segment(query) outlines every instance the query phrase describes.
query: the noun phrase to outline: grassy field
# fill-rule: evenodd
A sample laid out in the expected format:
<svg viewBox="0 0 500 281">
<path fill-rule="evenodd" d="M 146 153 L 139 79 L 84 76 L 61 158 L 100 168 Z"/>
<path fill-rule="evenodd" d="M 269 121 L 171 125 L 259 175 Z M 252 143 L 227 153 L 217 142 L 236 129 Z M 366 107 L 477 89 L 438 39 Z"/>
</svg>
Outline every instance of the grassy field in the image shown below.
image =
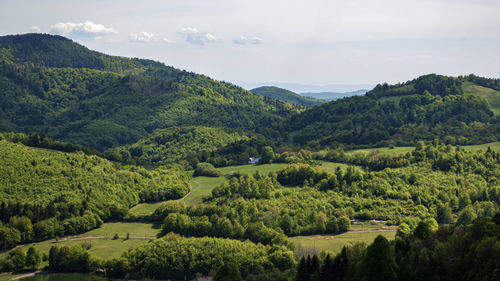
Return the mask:
<svg viewBox="0 0 500 281">
<path fill-rule="evenodd" d="M 220 177 L 196 177 L 191 180 L 191 185 L 192 183 L 193 188 L 190 194 L 182 200 L 188 205 L 194 205 L 202 202 L 202 198 L 207 196 L 211 194 L 212 189 L 227 180 L 224 176 Z"/>
<path fill-rule="evenodd" d="M 476 151 L 480 150 L 485 151 L 490 147 L 491 149 L 495 151 L 500 152 L 500 142 L 492 142 L 494 143 L 489 143 L 477 145 L 463 146 L 462 148 L 466 150 L 472 151 Z"/>
<path fill-rule="evenodd" d="M 116 234 L 118 234 L 120 238 L 125 238 L 128 232 L 131 237 L 141 237 L 152 238 L 156 237 L 161 231 L 159 227 L 151 223 L 122 222 L 114 222 L 110 223 L 104 223 L 101 227 L 79 235 L 74 236 L 77 237 L 112 237 Z"/>
<path fill-rule="evenodd" d="M 127 250 L 132 247 L 136 247 L 158 236 L 161 230 L 152 223 L 140 223 L 115 222 L 103 224 L 100 228 L 78 235 L 66 237 L 67 241 L 62 239 L 57 242 L 54 240 L 50 240 L 26 245 L 21 247 L 26 250 L 31 246 L 34 246 L 43 252 L 48 253 L 51 246 L 56 245 L 60 246 L 65 245 L 71 246 L 76 245 L 80 245 L 85 242 L 89 242 L 92 246 L 89 252 L 94 256 L 102 258 L 109 258 L 118 257 Z M 1 252 L 0 259 L 6 257 L 9 252 Z M 119 239 L 111 239 L 115 234 L 119 234 Z M 125 239 L 128 232 L 130 235 L 130 239 Z"/>
<path fill-rule="evenodd" d="M 368 153 L 374 150 L 378 150 L 380 153 L 385 154 L 397 155 L 401 153 L 405 154 L 405 153 L 413 151 L 415 147 L 397 147 L 391 148 L 387 147 L 378 148 L 362 149 L 348 151 L 346 152 L 350 154 L 359 153 Z M 500 152 L 500 142 L 494 142 L 492 143 L 488 143 L 477 145 L 461 146 L 462 149 L 470 151 L 476 151 L 480 150 L 485 151 L 490 147 L 494 151 Z M 337 165 L 343 165 L 341 164 L 331 163 Z"/>
<path fill-rule="evenodd" d="M 113 258 L 121 256 L 121 254 L 125 252 L 130 248 L 134 248 L 147 242 L 151 239 L 133 238 L 127 239 L 119 238 L 121 239 L 101 238 L 80 238 L 76 240 L 58 241 L 57 243 L 53 240 L 32 244 L 22 246 L 21 249 L 27 251 L 29 247 L 33 246 L 38 249 L 43 253 L 49 253 L 50 248 L 55 245 L 62 246 L 69 246 L 82 245 L 83 243 L 87 243 L 91 245 L 89 252 L 92 256 L 102 258 Z M 8 254 L 8 252 L 1 252 L 0 258 L 5 258 Z"/>
<path fill-rule="evenodd" d="M 367 154 L 372 151 L 374 150 L 378 150 L 381 154 L 384 154 L 397 155 L 401 153 L 404 154 L 408 152 L 414 151 L 414 147 L 396 147 L 392 148 L 388 147 L 380 147 L 382 148 L 377 148 L 361 149 L 348 151 L 346 152 L 350 154 L 359 153 L 363 153 Z"/>
<path fill-rule="evenodd" d="M 350 165 L 347 164 L 330 162 L 325 161 L 321 161 L 321 165 L 320 167 L 326 172 L 333 173 L 336 171 L 337 167 L 340 167 L 342 169 L 348 169 L 346 168 Z"/>
<path fill-rule="evenodd" d="M 300 256 L 317 253 L 317 254 L 323 251 L 330 251 L 334 253 L 340 252 L 343 246 L 345 246 L 360 242 L 368 244 L 372 243 L 375 238 L 379 235 L 382 235 L 389 240 L 393 240 L 395 235 L 396 229 L 395 227 L 390 227 L 378 225 L 373 226 L 367 225 L 352 225 L 351 231 L 336 235 L 322 235 L 298 236 L 289 238 L 296 244 L 296 254 Z"/>
<path fill-rule="evenodd" d="M 282 163 L 278 163 L 276 164 L 272 164 L 254 165 L 256 164 L 251 165 L 247 165 L 233 166 L 218 168 L 216 168 L 224 174 L 222 175 L 227 175 L 231 173 L 232 172 L 238 172 L 242 173 L 253 174 L 257 171 L 258 171 L 263 174 L 267 174 L 272 171 L 276 171 L 278 170 L 282 167 L 286 165 L 287 164 Z"/>
<path fill-rule="evenodd" d="M 133 216 L 147 216 L 153 214 L 153 212 L 165 201 L 160 201 L 162 202 L 148 203 L 141 203 L 136 205 L 130 209 L 129 210 L 129 214 Z"/>
<path fill-rule="evenodd" d="M 495 90 L 488 88 L 476 85 L 474 85 L 470 83 L 463 83 L 462 87 L 464 94 L 471 95 L 477 95 L 487 100 L 489 103 L 494 114 L 496 115 L 500 114 L 500 91 Z"/>
</svg>

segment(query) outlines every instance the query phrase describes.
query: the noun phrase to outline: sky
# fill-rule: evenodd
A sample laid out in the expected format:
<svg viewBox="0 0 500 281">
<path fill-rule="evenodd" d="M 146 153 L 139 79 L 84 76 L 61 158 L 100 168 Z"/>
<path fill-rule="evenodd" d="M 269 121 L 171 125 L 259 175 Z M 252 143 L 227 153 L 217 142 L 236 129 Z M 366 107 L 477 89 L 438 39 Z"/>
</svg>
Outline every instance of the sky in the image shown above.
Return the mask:
<svg viewBox="0 0 500 281">
<path fill-rule="evenodd" d="M 269 81 L 321 85 L 332 84 L 370 84 L 403 82 L 430 73 L 456 76 L 473 73 L 492 78 L 500 78 L 500 0 L 327 0 L 287 1 L 275 0 L 202 0 L 134 1 L 124 0 L 48 1 L 0 0 L 0 35 L 38 32 L 63 35 L 92 49 L 112 55 L 153 59 L 178 68 L 207 75 L 215 79 L 234 82 L 252 82 Z"/>
</svg>

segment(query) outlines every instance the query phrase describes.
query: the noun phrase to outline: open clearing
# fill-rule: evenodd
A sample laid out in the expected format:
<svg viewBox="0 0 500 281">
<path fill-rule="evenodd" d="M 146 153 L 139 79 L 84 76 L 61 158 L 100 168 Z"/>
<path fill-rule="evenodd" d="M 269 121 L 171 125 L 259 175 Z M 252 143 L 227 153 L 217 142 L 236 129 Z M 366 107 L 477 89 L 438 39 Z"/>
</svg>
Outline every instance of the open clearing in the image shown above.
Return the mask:
<svg viewBox="0 0 500 281">
<path fill-rule="evenodd" d="M 400 153 L 404 154 L 412 151 L 416 148 L 412 147 L 396 147 L 392 148 L 386 147 L 382 147 L 380 148 L 376 148 L 362 149 L 347 151 L 348 154 L 363 153 L 367 154 L 373 151 L 378 150 L 382 154 L 398 155 Z M 495 151 L 500 152 L 500 142 L 491 142 L 493 143 L 488 143 L 476 145 L 460 146 L 460 148 L 466 150 L 475 152 L 479 150 L 487 151 L 488 147 Z"/>
<path fill-rule="evenodd" d="M 358 149 L 356 150 L 347 151 L 348 154 L 361 153 L 367 154 L 371 152 L 372 151 L 378 150 L 381 154 L 388 154 L 392 155 L 405 154 L 414 150 L 414 147 L 396 147 L 392 148 L 388 147 L 382 147 L 380 148 Z"/>
<path fill-rule="evenodd" d="M 120 238 L 125 238 L 128 232 L 130 235 L 130 237 L 138 237 L 155 238 L 161 231 L 159 227 L 151 223 L 124 222 L 123 222 L 112 222 L 108 223 L 104 223 L 101 227 L 79 235 L 73 237 L 112 237 L 116 234 L 118 234 Z"/>
<path fill-rule="evenodd" d="M 334 253 L 340 252 L 343 246 L 354 244 L 359 242 L 369 244 L 379 235 L 382 235 L 389 240 L 393 240 L 396 232 L 396 227 L 393 226 L 377 225 L 372 226 L 368 225 L 352 225 L 351 230 L 345 233 L 334 235 L 319 235 L 303 236 L 289 237 L 296 244 L 296 254 L 300 256 L 305 255 L 322 252 L 323 251 L 330 251 Z"/>
<path fill-rule="evenodd" d="M 462 86 L 465 95 L 476 95 L 481 97 L 487 100 L 489 103 L 494 114 L 497 115 L 500 113 L 500 91 L 495 90 L 490 88 L 480 86 L 472 84 L 473 83 L 464 83 Z"/>
<path fill-rule="evenodd" d="M 148 241 L 157 237 L 161 230 L 152 223 L 117 222 L 105 223 L 101 227 L 82 234 L 62 238 L 57 242 L 54 240 L 50 240 L 24 245 L 20 247 L 26 251 L 30 246 L 34 246 L 43 252 L 48 254 L 51 246 L 56 245 L 60 246 L 67 245 L 67 246 L 82 245 L 82 243 L 89 243 L 91 246 L 89 253 L 95 257 L 106 258 L 111 258 L 118 257 L 124 252 L 130 248 L 136 247 Z M 8 251 L 0 253 L 0 258 L 6 258 Z M 119 234 L 119 239 L 112 239 L 115 234 Z M 130 233 L 130 238 L 126 239 L 127 233 Z"/>
<path fill-rule="evenodd" d="M 492 142 L 494 143 L 489 143 L 477 145 L 473 145 L 461 147 L 467 150 L 475 152 L 479 150 L 486 151 L 488 148 L 489 147 L 493 150 L 499 152 L 500 152 L 500 142 Z"/>
</svg>

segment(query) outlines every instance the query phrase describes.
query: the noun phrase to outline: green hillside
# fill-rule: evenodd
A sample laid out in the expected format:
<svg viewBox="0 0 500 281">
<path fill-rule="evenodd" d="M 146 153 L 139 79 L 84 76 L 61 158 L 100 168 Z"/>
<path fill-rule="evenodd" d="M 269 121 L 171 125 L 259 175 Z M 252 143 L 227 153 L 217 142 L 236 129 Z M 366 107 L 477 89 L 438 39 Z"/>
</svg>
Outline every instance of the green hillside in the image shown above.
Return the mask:
<svg viewBox="0 0 500 281">
<path fill-rule="evenodd" d="M 258 95 L 226 83 L 151 61 L 110 56 L 90 50 L 64 37 L 36 34 L 0 37 L 0 228 L 0 271 L 14 274 L 0 275 L 0 279 L 44 268 L 48 273 L 81 272 L 119 280 L 189 280 L 206 275 L 218 280 L 277 281 L 352 280 L 498 280 L 500 249 L 500 116 L 500 81 L 474 76 L 450 77 L 432 74 L 394 85 L 380 84 L 363 96 L 348 97 L 314 106 L 288 91 L 272 87 L 257 88 Z M 260 158 L 257 164 L 247 164 L 250 157 Z"/>
<path fill-rule="evenodd" d="M 22 144 L 9 142 L 0 135 L 0 219 L 13 225 L 23 224 L 28 228 L 18 241 L 12 240 L 14 244 L 82 232 L 99 226 L 102 220 L 123 218 L 130 207 L 140 202 L 174 199 L 180 198 L 189 191 L 189 177 L 187 173 L 176 168 L 168 169 L 164 167 L 151 171 L 138 167 L 120 167 L 109 161 L 93 155 L 86 155 L 81 152 L 67 153 L 45 149 L 27 147 Z M 6 231 L 0 223 L 0 231 Z"/>
<path fill-rule="evenodd" d="M 497 116 L 500 112 L 500 90 L 497 90 L 478 85 L 472 84 L 474 83 L 466 82 L 468 83 L 463 83 L 462 87 L 464 94 L 469 95 L 476 95 L 481 97 L 486 100 L 487 100 L 490 105 L 491 109 L 494 113 Z"/>
<path fill-rule="evenodd" d="M 264 86 L 249 90 L 252 92 L 259 95 L 276 99 L 290 103 L 299 105 L 308 106 L 308 107 L 312 106 L 316 106 L 322 104 L 326 102 L 326 100 L 322 100 L 314 98 L 309 97 L 305 97 L 288 90 L 282 88 L 271 86 Z"/>
<path fill-rule="evenodd" d="M 408 82 L 394 85 L 378 85 L 364 96 L 351 97 L 331 102 L 309 109 L 302 113 L 292 116 L 282 123 L 281 130 L 288 133 L 282 135 L 285 139 L 290 136 L 289 140 L 302 145 L 306 144 L 315 148 L 340 144 L 349 147 L 376 146 L 385 146 L 392 144 L 399 146 L 414 146 L 417 140 L 426 140 L 430 141 L 437 138 L 447 143 L 465 145 L 497 141 L 500 140 L 500 136 L 497 132 L 498 123 L 492 111 L 496 105 L 491 91 L 486 91 L 490 104 L 485 98 L 484 92 L 477 92 L 469 86 L 464 87 L 468 92 L 464 93 L 461 83 L 472 80 L 473 76 L 455 78 L 432 74 L 423 76 Z"/>
<path fill-rule="evenodd" d="M 27 132 L 40 132 L 57 139 L 83 145 L 101 150 L 120 145 L 132 143 L 150 134 L 153 130 L 179 125 L 205 125 L 232 128 L 257 129 L 269 126 L 298 111 L 297 107 L 280 101 L 259 96 L 231 84 L 216 81 L 204 76 L 175 69 L 153 61 L 108 56 L 88 49 L 60 36 L 30 34 L 0 37 L 0 129 Z"/>
<path fill-rule="evenodd" d="M 250 137 L 245 133 L 232 132 L 228 129 L 200 126 L 187 126 L 179 127 L 176 126 L 156 131 L 144 138 L 133 144 L 108 150 L 104 154 L 109 158 L 121 161 L 133 160 L 138 163 L 159 165 L 157 164 L 177 163 L 181 160 L 193 160 L 195 157 L 202 161 L 206 161 L 210 153 L 222 148 L 231 143 L 250 140 Z"/>
</svg>

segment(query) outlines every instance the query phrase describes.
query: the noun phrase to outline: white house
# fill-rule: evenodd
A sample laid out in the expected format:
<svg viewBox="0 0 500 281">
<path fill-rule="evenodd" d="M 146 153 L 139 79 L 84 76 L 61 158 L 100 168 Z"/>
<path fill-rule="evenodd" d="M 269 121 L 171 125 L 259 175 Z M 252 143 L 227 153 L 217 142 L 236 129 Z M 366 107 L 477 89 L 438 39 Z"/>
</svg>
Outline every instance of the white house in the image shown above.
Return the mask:
<svg viewBox="0 0 500 281">
<path fill-rule="evenodd" d="M 249 164 L 257 164 L 259 160 L 259 158 L 254 157 L 250 157 L 248 163 Z"/>
</svg>

